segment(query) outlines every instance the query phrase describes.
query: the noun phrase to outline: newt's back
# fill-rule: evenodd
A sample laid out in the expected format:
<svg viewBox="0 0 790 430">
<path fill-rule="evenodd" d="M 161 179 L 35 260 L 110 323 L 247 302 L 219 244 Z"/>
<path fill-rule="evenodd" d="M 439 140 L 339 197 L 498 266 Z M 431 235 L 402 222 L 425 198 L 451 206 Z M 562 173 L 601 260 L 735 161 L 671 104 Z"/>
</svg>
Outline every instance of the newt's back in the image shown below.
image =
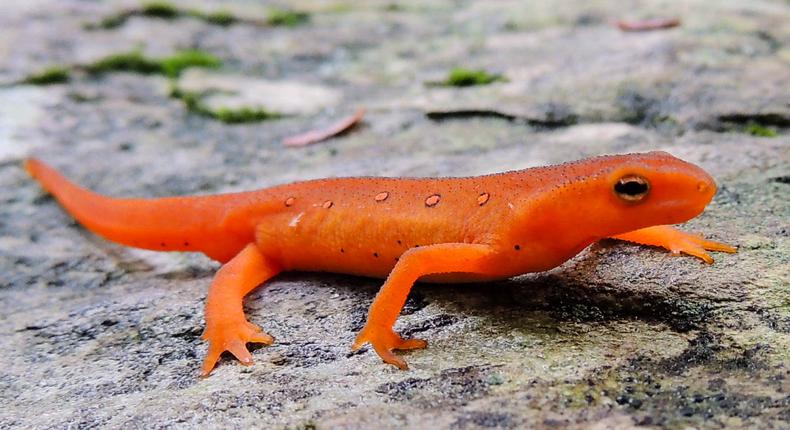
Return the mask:
<svg viewBox="0 0 790 430">
<path fill-rule="evenodd" d="M 410 248 L 439 243 L 479 243 L 485 241 L 491 231 L 508 221 L 504 210 L 510 210 L 500 191 L 504 184 L 504 175 L 496 175 L 499 180 L 489 177 L 424 179 L 410 178 L 345 178 L 309 181 L 274 188 L 269 191 L 279 202 L 281 209 L 262 218 L 256 224 L 256 242 L 271 253 L 270 257 L 288 269 L 328 271 L 374 276 L 385 276 L 393 267 L 401 254 Z"/>
</svg>

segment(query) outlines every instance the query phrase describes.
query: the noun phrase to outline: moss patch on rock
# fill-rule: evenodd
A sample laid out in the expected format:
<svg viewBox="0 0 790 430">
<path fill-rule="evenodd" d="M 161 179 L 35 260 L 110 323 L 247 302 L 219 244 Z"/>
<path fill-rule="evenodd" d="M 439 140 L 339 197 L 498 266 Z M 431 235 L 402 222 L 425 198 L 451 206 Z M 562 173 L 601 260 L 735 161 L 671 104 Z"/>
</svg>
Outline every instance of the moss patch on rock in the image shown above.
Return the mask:
<svg viewBox="0 0 790 430">
<path fill-rule="evenodd" d="M 184 70 L 190 67 L 217 68 L 222 65 L 221 60 L 209 53 L 197 50 L 185 50 L 163 58 L 150 58 L 138 51 L 116 54 L 103 58 L 91 64 L 82 67 L 91 74 L 100 74 L 118 71 L 125 71 L 146 74 L 160 74 L 170 77 L 177 77 Z"/>
<path fill-rule="evenodd" d="M 105 17 L 96 23 L 89 23 L 84 26 L 85 29 L 113 29 L 124 25 L 129 18 L 136 16 L 168 20 L 173 20 L 179 18 L 194 18 L 209 24 L 221 26 L 227 26 L 238 23 L 243 23 L 260 26 L 279 26 L 294 27 L 308 22 L 310 17 L 309 13 L 288 9 L 271 9 L 265 18 L 260 20 L 240 17 L 227 10 L 204 11 L 197 9 L 182 9 L 170 2 L 158 0 L 146 3 L 140 7 L 122 11 Z"/>
<path fill-rule="evenodd" d="M 308 13 L 289 9 L 274 9 L 270 10 L 266 19 L 267 24 L 274 26 L 279 26 L 294 27 L 308 22 L 310 17 Z"/>
<path fill-rule="evenodd" d="M 117 71 L 125 71 L 145 74 L 149 74 L 161 72 L 161 65 L 156 61 L 145 57 L 140 51 L 134 51 L 130 52 L 110 55 L 85 66 L 84 69 L 91 74 L 99 74 Z"/>
<path fill-rule="evenodd" d="M 23 82 L 21 83 L 35 85 L 47 85 L 63 83 L 67 82 L 70 77 L 70 71 L 68 67 L 60 66 L 51 66 L 39 72 L 31 74 L 21 81 Z"/>
<path fill-rule="evenodd" d="M 184 50 L 159 60 L 160 67 L 162 72 L 169 77 L 176 77 L 184 70 L 190 67 L 215 68 L 221 67 L 222 63 L 218 58 L 206 52 L 198 50 Z"/>
<path fill-rule="evenodd" d="M 166 19 L 173 19 L 182 14 L 175 5 L 166 1 L 153 1 L 143 4 L 141 11 L 141 15 L 150 17 L 154 17 Z"/>
<path fill-rule="evenodd" d="M 754 122 L 749 122 L 745 127 L 744 131 L 749 134 L 754 136 L 761 137 L 777 137 L 779 134 L 775 128 L 762 125 L 758 123 Z"/>
<path fill-rule="evenodd" d="M 66 66 L 53 66 L 32 74 L 21 80 L 20 83 L 34 85 L 47 85 L 67 82 L 71 78 L 73 71 L 83 71 L 93 75 L 99 75 L 114 72 L 129 72 L 145 74 L 160 74 L 172 78 L 178 77 L 183 71 L 190 67 L 213 68 L 218 68 L 222 66 L 222 60 L 207 52 L 198 50 L 183 50 L 166 57 L 158 58 L 147 57 L 141 51 L 133 51 L 109 55 L 90 64 Z"/>
<path fill-rule="evenodd" d="M 260 107 L 247 106 L 238 108 L 229 108 L 225 107 L 213 109 L 204 103 L 203 99 L 207 94 L 190 91 L 185 91 L 173 85 L 170 92 L 171 97 L 182 101 L 185 105 L 188 111 L 197 114 L 217 120 L 227 124 L 239 124 L 248 123 L 280 118 L 282 115 L 272 112 Z"/>
<path fill-rule="evenodd" d="M 90 29 L 112 29 L 122 26 L 130 18 L 134 16 L 143 16 L 151 18 L 155 18 L 171 20 L 185 15 L 184 11 L 179 10 L 175 5 L 169 2 L 157 0 L 145 3 L 139 8 L 122 11 L 118 13 L 104 17 L 97 23 L 86 24 L 83 28 Z"/>
<path fill-rule="evenodd" d="M 212 12 L 204 13 L 200 16 L 205 22 L 216 25 L 223 26 L 228 26 L 233 24 L 239 21 L 239 18 L 234 15 L 230 12 L 225 10 L 219 10 Z M 191 15 L 196 16 L 201 13 L 197 12 L 193 12 Z"/>
<path fill-rule="evenodd" d="M 224 123 L 233 124 L 256 122 L 280 117 L 280 116 L 265 110 L 266 109 L 251 107 L 243 107 L 237 109 L 225 108 L 221 108 L 213 112 L 212 117 Z"/>
<path fill-rule="evenodd" d="M 437 84 L 444 86 L 464 87 L 486 85 L 496 82 L 506 81 L 503 75 L 490 73 L 482 69 L 469 69 L 458 67 L 451 69 L 446 79 Z"/>
</svg>

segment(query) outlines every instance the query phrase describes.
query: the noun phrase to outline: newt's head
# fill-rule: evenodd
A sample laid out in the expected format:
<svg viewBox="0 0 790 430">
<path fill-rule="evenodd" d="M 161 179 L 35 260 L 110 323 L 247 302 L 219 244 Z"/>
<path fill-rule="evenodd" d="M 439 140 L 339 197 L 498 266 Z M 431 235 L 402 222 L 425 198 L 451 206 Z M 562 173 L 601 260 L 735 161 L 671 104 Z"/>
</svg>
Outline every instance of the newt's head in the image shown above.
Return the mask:
<svg viewBox="0 0 790 430">
<path fill-rule="evenodd" d="M 657 225 L 682 223 L 700 214 L 715 194 L 716 186 L 712 177 L 699 167 L 662 152 L 609 156 L 593 158 L 549 168 L 545 174 L 560 173 L 564 180 L 552 190 L 545 194 L 542 204 L 530 213 L 536 229 L 553 227 L 554 234 L 564 236 L 562 242 L 570 245 Z M 563 226 L 567 230 L 558 231 L 557 226 Z"/>
<path fill-rule="evenodd" d="M 664 152 L 652 152 L 643 154 L 633 154 L 600 158 L 600 167 L 593 172 L 588 181 L 575 182 L 570 187 L 594 188 L 585 190 L 585 198 L 592 197 L 591 201 L 584 205 L 592 210 L 587 214 L 595 219 L 596 234 L 607 236 L 654 225 L 673 224 L 684 222 L 700 214 L 711 200 L 716 192 L 716 185 L 712 177 L 698 166 L 684 161 Z"/>
</svg>

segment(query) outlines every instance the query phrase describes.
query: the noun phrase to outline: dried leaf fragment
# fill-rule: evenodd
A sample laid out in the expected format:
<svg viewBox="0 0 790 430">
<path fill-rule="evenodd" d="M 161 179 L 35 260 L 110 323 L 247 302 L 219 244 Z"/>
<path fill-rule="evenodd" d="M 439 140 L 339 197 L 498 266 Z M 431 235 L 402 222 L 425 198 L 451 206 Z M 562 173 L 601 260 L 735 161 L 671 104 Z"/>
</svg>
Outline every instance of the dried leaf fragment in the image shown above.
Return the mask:
<svg viewBox="0 0 790 430">
<path fill-rule="evenodd" d="M 289 137 L 283 140 L 283 145 L 292 147 L 305 146 L 325 140 L 340 134 L 350 129 L 363 119 L 365 112 L 365 108 L 360 108 L 353 114 L 323 129 L 313 130 Z"/>
</svg>

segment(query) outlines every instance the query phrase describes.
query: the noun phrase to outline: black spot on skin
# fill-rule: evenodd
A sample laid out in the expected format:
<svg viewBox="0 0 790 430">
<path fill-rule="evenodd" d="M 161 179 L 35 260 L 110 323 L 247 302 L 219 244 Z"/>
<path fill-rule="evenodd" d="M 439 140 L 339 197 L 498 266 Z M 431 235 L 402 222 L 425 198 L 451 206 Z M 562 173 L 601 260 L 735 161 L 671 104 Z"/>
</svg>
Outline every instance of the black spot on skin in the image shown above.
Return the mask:
<svg viewBox="0 0 790 430">
<path fill-rule="evenodd" d="M 342 253 L 344 253 L 345 252 L 343 248 L 341 248 L 340 251 Z"/>
<path fill-rule="evenodd" d="M 521 249 L 520 245 L 516 244 L 514 247 L 515 250 L 518 251 Z"/>
<path fill-rule="evenodd" d="M 400 240 L 398 240 L 397 243 L 398 245 L 402 245 L 402 241 Z"/>
<path fill-rule="evenodd" d="M 379 256 L 377 252 L 374 252 L 373 255 L 374 257 L 378 258 L 378 256 Z"/>
</svg>

